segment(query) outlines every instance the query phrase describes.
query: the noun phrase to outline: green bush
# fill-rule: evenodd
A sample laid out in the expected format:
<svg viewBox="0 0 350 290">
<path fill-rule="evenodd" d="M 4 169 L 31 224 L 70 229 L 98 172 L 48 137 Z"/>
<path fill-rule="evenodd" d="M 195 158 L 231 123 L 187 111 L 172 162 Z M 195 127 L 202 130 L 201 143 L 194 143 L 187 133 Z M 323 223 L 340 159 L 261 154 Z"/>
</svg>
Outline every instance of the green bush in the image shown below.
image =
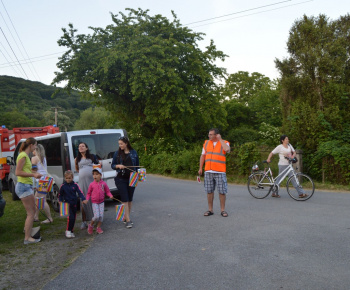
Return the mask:
<svg viewBox="0 0 350 290">
<path fill-rule="evenodd" d="M 181 151 L 177 153 L 167 152 L 162 152 L 152 155 L 146 152 L 140 154 L 141 165 L 146 167 L 149 172 L 163 174 L 197 174 L 199 167 L 199 160 L 201 152 L 201 148 L 197 148 L 193 149 L 189 149 Z"/>
<path fill-rule="evenodd" d="M 160 152 L 156 154 L 151 154 L 146 151 L 140 151 L 140 158 L 142 166 L 146 167 L 148 172 L 168 175 L 175 174 L 196 175 L 199 168 L 199 163 L 202 147 L 199 145 L 192 149 L 187 149 L 176 153 L 170 152 Z M 265 147 L 259 148 L 255 142 L 250 142 L 241 145 L 233 146 L 230 153 L 226 155 L 227 175 L 234 176 L 246 177 L 250 174 L 252 165 L 257 161 L 266 160 L 269 151 Z"/>
<path fill-rule="evenodd" d="M 309 164 L 309 172 L 312 177 L 317 180 L 345 185 L 350 183 L 350 145 L 339 140 L 331 140 L 333 141 L 322 142 L 318 147 L 317 151 L 313 154 L 309 154 L 305 159 L 306 164 Z M 322 176 L 325 176 L 324 180 L 322 180 Z"/>
</svg>

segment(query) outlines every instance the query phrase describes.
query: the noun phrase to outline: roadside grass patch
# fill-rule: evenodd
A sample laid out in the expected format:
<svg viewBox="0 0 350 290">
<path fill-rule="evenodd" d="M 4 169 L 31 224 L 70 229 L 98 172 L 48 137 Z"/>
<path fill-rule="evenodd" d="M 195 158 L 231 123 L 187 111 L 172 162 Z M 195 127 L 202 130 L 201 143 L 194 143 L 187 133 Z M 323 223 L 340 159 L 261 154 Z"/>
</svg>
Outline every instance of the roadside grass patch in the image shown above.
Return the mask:
<svg viewBox="0 0 350 290">
<path fill-rule="evenodd" d="M 24 233 L 23 233 L 26 216 L 26 212 L 22 203 L 20 200 L 13 201 L 11 193 L 8 191 L 3 191 L 3 196 L 6 201 L 6 205 L 4 215 L 0 219 L 0 254 L 9 254 L 16 248 L 22 248 L 26 246 L 23 243 L 24 237 Z M 42 234 L 44 231 L 44 240 L 50 240 L 55 238 L 63 233 L 67 222 L 66 218 L 60 218 L 58 213 L 51 208 L 51 212 L 54 222 L 50 224 L 46 224 L 34 223 L 33 227 L 40 226 L 41 232 Z M 47 219 L 39 212 L 39 219 L 42 220 Z"/>
</svg>

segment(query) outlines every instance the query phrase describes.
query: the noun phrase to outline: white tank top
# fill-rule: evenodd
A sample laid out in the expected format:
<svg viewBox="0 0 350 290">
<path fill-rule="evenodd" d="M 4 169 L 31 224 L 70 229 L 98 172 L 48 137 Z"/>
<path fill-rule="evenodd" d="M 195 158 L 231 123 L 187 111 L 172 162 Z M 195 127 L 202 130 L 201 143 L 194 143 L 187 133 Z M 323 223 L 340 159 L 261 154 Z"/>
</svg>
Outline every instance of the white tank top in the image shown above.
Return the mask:
<svg viewBox="0 0 350 290">
<path fill-rule="evenodd" d="M 44 176 L 47 176 L 48 175 L 47 170 L 47 162 L 45 157 L 44 156 L 44 161 L 43 163 L 39 161 L 37 164 L 37 168 L 39 169 L 36 171 Z M 37 180 L 39 180 L 38 178 Z"/>
</svg>

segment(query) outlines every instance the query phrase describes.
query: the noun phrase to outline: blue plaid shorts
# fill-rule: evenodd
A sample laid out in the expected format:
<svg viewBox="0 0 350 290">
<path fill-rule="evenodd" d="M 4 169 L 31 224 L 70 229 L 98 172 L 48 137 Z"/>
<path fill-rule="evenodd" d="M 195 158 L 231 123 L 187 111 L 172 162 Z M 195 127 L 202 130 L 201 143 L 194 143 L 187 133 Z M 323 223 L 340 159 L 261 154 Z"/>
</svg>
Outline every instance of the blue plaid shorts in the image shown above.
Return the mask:
<svg viewBox="0 0 350 290">
<path fill-rule="evenodd" d="M 227 182 L 226 173 L 217 173 L 205 172 L 204 177 L 204 185 L 206 193 L 214 193 L 216 186 L 218 191 L 221 194 L 226 194 L 227 192 Z"/>
</svg>

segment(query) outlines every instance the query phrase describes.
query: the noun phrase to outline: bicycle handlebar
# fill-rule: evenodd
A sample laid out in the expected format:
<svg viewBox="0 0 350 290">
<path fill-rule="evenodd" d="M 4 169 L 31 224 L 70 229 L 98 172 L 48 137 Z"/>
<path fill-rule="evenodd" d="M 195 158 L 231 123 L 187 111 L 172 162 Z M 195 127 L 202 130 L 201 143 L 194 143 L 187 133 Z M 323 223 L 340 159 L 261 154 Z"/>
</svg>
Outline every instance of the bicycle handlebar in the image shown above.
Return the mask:
<svg viewBox="0 0 350 290">
<path fill-rule="evenodd" d="M 292 163 L 294 158 L 292 158 L 285 156 L 285 159 L 287 159 L 289 163 Z"/>
</svg>

